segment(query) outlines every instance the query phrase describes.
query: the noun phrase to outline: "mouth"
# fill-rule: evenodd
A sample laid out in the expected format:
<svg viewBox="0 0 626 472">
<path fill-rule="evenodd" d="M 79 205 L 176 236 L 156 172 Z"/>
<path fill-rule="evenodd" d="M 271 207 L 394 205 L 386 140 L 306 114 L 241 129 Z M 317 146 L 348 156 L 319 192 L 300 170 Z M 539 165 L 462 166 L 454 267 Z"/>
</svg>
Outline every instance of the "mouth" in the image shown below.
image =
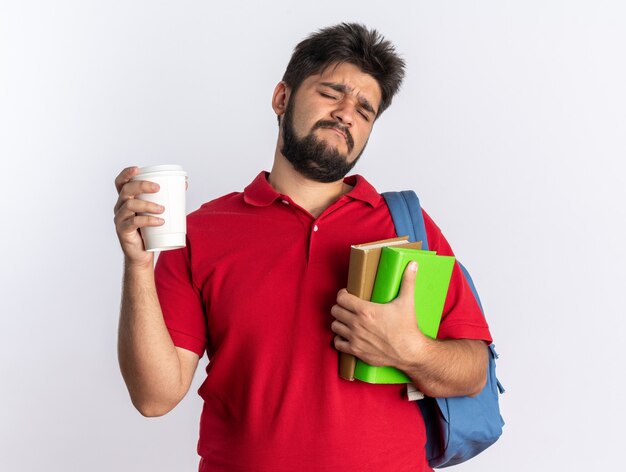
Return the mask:
<svg viewBox="0 0 626 472">
<path fill-rule="evenodd" d="M 323 127 L 323 129 L 327 129 L 333 131 L 340 136 L 348 143 L 347 135 L 339 129 L 335 127 Z"/>
<path fill-rule="evenodd" d="M 320 120 L 314 125 L 313 130 L 320 129 L 326 129 L 335 133 L 337 136 L 341 137 L 346 144 L 348 153 L 352 152 L 354 146 L 354 142 L 349 129 L 346 126 L 345 128 L 338 124 L 337 122 L 329 120 Z"/>
</svg>

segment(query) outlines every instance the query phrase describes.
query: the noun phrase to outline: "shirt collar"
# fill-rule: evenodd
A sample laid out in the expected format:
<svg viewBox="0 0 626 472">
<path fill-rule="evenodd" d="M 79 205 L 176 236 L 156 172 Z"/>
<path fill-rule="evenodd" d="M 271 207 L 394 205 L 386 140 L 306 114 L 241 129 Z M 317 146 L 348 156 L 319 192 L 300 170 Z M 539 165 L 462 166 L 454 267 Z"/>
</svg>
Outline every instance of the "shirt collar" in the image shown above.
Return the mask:
<svg viewBox="0 0 626 472">
<path fill-rule="evenodd" d="M 383 198 L 371 184 L 362 176 L 357 174 L 357 175 L 348 176 L 344 180 L 344 182 L 354 187 L 346 196 L 356 200 L 360 200 L 368 204 L 373 207 L 376 207 L 380 203 Z"/>
<path fill-rule="evenodd" d="M 250 205 L 262 207 L 264 206 L 268 206 L 282 196 L 272 188 L 268 181 L 269 172 L 261 171 L 257 176 L 244 190 L 244 201 Z"/>
<path fill-rule="evenodd" d="M 271 186 L 268 181 L 269 172 L 261 171 L 257 176 L 244 190 L 244 201 L 248 204 L 259 207 L 268 206 L 278 199 L 285 198 Z M 353 187 L 353 188 L 346 196 L 352 199 L 362 201 L 373 207 L 377 206 L 380 202 L 382 197 L 368 181 L 363 177 L 359 175 L 353 175 L 345 178 L 344 182 Z"/>
</svg>

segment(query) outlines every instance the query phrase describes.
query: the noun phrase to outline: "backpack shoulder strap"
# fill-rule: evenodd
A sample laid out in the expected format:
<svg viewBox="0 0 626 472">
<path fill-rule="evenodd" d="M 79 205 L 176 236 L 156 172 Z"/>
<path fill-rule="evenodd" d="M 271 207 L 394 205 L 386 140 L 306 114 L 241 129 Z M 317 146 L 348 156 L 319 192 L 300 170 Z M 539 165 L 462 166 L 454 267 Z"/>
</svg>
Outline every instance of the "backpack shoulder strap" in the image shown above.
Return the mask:
<svg viewBox="0 0 626 472">
<path fill-rule="evenodd" d="M 398 236 L 404 235 L 408 235 L 411 242 L 422 241 L 422 250 L 429 250 L 429 248 L 421 206 L 418 198 L 414 191 L 408 190 L 397 192 L 386 192 L 382 194 L 388 206 Z M 482 312 L 483 308 L 472 278 L 466 268 L 457 260 L 458 263 L 479 306 Z"/>
<path fill-rule="evenodd" d="M 397 235 L 408 235 L 411 242 L 422 241 L 422 250 L 429 250 L 423 215 L 419 200 L 414 191 L 406 190 L 399 192 L 386 192 L 382 194 L 387 204 L 393 220 Z"/>
<path fill-rule="evenodd" d="M 496 441 L 501 434 L 504 423 L 500 415 L 498 403 L 498 392 L 503 394 L 504 390 L 495 375 L 495 360 L 497 356 L 492 343 L 490 349 L 488 373 L 486 385 L 477 397 L 425 398 L 418 403 L 424 419 L 427 433 L 426 454 L 431 467 L 445 467 L 463 462 L 476 455 Z M 422 249 L 429 250 L 423 215 L 418 197 L 412 190 L 400 192 L 387 192 L 383 194 L 393 220 L 397 235 L 408 235 L 411 242 L 422 241 Z M 469 274 L 463 265 L 457 261 L 481 310 L 482 306 L 477 291 Z"/>
</svg>

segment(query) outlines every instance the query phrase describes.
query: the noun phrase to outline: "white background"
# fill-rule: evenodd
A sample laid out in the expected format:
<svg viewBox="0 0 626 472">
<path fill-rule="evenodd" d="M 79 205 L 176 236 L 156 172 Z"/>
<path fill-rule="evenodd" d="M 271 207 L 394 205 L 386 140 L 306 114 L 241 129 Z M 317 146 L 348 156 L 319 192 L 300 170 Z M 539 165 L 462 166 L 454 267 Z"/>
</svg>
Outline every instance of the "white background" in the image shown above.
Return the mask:
<svg viewBox="0 0 626 472">
<path fill-rule="evenodd" d="M 113 228 L 114 176 L 128 164 L 179 163 L 189 172 L 188 211 L 226 192 L 242 189 L 260 170 L 270 168 L 277 130 L 269 99 L 296 43 L 315 29 L 342 21 L 360 21 L 377 28 L 395 43 L 408 63 L 406 83 L 392 106 L 378 122 L 358 170 L 380 190 L 416 189 L 424 206 L 436 220 L 477 282 L 500 355 L 499 376 L 509 391 L 500 400 L 507 424 L 502 439 L 478 458 L 453 470 L 557 471 L 623 470 L 624 340 L 625 182 L 620 163 L 626 157 L 626 8 L 621 1 L 355 1 L 276 2 L 0 0 L 0 248 L 0 471 L 194 471 L 198 465 L 195 450 L 201 402 L 195 392 L 203 378 L 201 366 L 189 396 L 167 417 L 146 420 L 133 409 L 118 370 L 115 345 L 123 260 Z"/>
</svg>

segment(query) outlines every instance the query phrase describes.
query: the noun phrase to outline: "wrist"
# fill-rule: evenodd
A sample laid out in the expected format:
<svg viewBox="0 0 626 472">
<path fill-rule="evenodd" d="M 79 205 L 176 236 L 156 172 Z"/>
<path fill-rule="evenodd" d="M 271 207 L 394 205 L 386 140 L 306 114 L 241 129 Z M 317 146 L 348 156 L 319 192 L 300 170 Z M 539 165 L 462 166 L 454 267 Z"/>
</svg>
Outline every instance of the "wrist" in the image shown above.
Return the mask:
<svg viewBox="0 0 626 472">
<path fill-rule="evenodd" d="M 408 373 L 409 372 L 419 371 L 429 365 L 429 359 L 435 350 L 437 341 L 426 336 L 420 331 L 418 330 L 410 335 L 404 342 L 405 347 L 403 350 L 403 354 L 399 360 L 401 364 L 395 367 Z"/>
<path fill-rule="evenodd" d="M 154 270 L 154 257 L 152 256 L 144 261 L 136 261 L 131 259 L 126 256 L 124 259 L 124 266 L 125 270 L 130 272 L 137 273 L 152 273 Z"/>
</svg>

